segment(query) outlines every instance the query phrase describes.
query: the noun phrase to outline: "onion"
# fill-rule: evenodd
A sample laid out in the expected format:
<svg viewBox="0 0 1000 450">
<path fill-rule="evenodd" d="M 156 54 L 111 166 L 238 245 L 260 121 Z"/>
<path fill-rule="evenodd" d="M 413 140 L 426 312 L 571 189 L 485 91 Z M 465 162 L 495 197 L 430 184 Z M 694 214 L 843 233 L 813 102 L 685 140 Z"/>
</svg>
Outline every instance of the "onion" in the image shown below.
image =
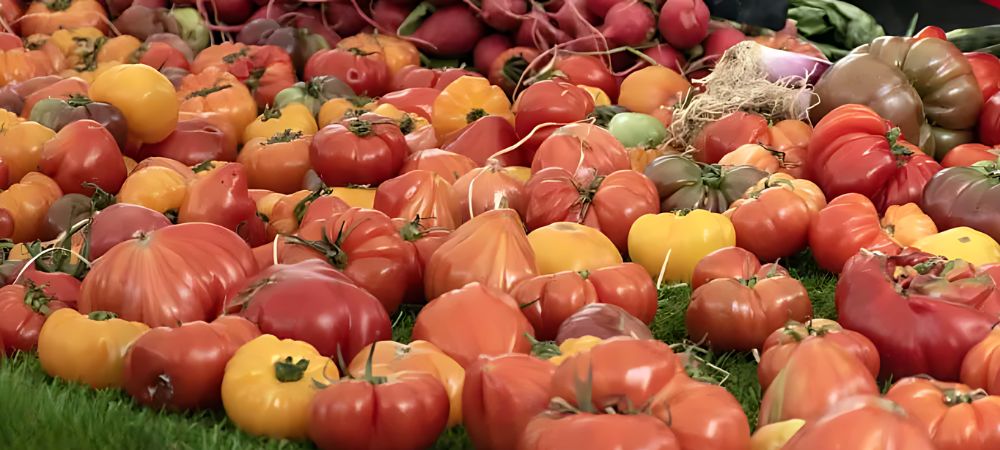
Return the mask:
<svg viewBox="0 0 1000 450">
<path fill-rule="evenodd" d="M 759 54 L 762 69 L 766 72 L 768 80 L 773 82 L 783 78 L 794 76 L 803 77 L 811 84 L 815 83 L 826 70 L 833 64 L 829 61 L 798 53 L 775 49 L 761 45 L 755 43 L 755 47 Z"/>
</svg>

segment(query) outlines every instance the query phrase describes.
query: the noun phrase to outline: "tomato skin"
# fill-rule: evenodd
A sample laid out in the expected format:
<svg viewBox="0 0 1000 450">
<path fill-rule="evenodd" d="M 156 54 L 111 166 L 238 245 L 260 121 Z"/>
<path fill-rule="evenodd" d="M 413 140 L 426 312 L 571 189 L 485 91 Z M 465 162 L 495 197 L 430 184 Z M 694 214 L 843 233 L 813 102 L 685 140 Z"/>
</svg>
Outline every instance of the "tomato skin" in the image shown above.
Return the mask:
<svg viewBox="0 0 1000 450">
<path fill-rule="evenodd" d="M 451 134 L 462 129 L 487 116 L 498 116 L 504 119 L 508 124 L 515 123 L 514 117 L 511 112 L 511 104 L 506 95 L 500 87 L 491 84 L 483 77 L 463 76 L 452 82 L 435 98 L 432 108 L 432 123 L 439 139 L 444 140 Z"/>
<path fill-rule="evenodd" d="M 978 123 L 978 135 L 981 143 L 987 145 L 1000 145 L 1000 90 L 985 103 L 981 111 Z"/>
<path fill-rule="evenodd" d="M 4 344 L 2 348 L 4 354 L 11 356 L 17 351 L 28 352 L 33 351 L 37 345 L 38 335 L 49 312 L 69 306 L 64 303 L 50 297 L 39 288 L 32 285 L 26 286 L 12 284 L 0 288 L 0 338 Z"/>
<path fill-rule="evenodd" d="M 171 82 L 154 68 L 141 64 L 123 64 L 108 69 L 94 80 L 89 89 L 89 97 L 95 101 L 108 103 L 118 108 L 125 117 L 130 135 L 144 143 L 153 143 L 164 139 L 176 127 L 179 108 L 175 90 Z"/>
<path fill-rule="evenodd" d="M 227 124 L 206 118 L 195 117 L 182 119 L 177 123 L 176 127 L 164 140 L 151 144 L 143 144 L 134 156 L 139 159 L 154 156 L 166 157 L 192 166 L 208 161 L 235 161 L 237 156 L 237 142 L 234 138 L 235 130 L 224 128 Z"/>
<path fill-rule="evenodd" d="M 998 364 L 1000 353 L 996 350 L 1000 349 L 1000 330 L 994 328 L 986 337 L 970 349 L 963 360 L 960 375 L 961 382 L 977 389 L 984 389 L 988 394 L 995 395 L 1000 392 L 1000 364 Z"/>
<path fill-rule="evenodd" d="M 730 220 L 724 216 L 703 210 L 694 210 L 687 214 L 665 213 L 641 216 L 633 224 L 628 237 L 628 252 L 632 261 L 642 265 L 653 279 L 659 281 L 662 273 L 662 280 L 690 283 L 697 262 L 710 253 L 721 248 L 734 246 L 736 241 L 735 230 Z M 664 262 L 670 255 L 665 267 Z"/>
<path fill-rule="evenodd" d="M 1 228 L 6 228 L 5 233 L 0 235 L 8 238 L 16 243 L 29 242 L 38 238 L 46 217 L 46 213 L 52 204 L 63 195 L 56 181 L 41 173 L 33 172 L 23 177 L 21 181 L 0 192 L 0 209 L 4 214 L 7 225 Z"/>
<path fill-rule="evenodd" d="M 601 89 L 609 98 L 613 102 L 618 99 L 619 89 L 618 81 L 600 58 L 586 55 L 571 55 L 556 59 L 554 68 L 561 73 L 556 76 L 575 85 L 583 85 Z"/>
<path fill-rule="evenodd" d="M 572 448 L 582 450 L 593 450 L 613 448 L 624 450 L 683 450 L 677 438 L 667 425 L 658 419 L 644 415 L 629 415 L 581 413 L 563 416 L 539 415 L 528 424 L 517 447 L 520 450 L 554 450 L 564 448 Z"/>
<path fill-rule="evenodd" d="M 511 296 L 517 300 L 523 313 L 534 328 L 538 339 L 543 340 L 551 340 L 555 338 L 559 327 L 567 318 L 588 304 L 598 302 L 597 293 L 593 286 L 580 272 L 566 271 L 532 278 L 518 284 L 511 292 Z"/>
<path fill-rule="evenodd" d="M 777 329 L 768 336 L 763 345 L 757 371 L 760 384 L 765 391 L 771 383 L 788 363 L 791 356 L 798 348 L 805 338 L 813 336 L 826 340 L 840 347 L 863 363 L 873 377 L 878 377 L 880 366 L 880 361 L 877 350 L 872 342 L 862 334 L 849 330 L 843 329 L 837 322 L 826 319 L 813 319 L 804 323 L 790 322 L 782 328 Z"/>
<path fill-rule="evenodd" d="M 409 152 L 404 138 L 397 125 L 389 123 L 374 123 L 364 120 L 356 119 L 325 127 L 315 135 L 310 146 L 310 161 L 315 171 L 326 184 L 332 186 L 346 186 L 351 184 L 370 185 L 378 184 L 398 175 L 406 156 Z"/>
<path fill-rule="evenodd" d="M 933 380 L 913 377 L 900 380 L 893 385 L 886 394 L 884 398 L 896 402 L 908 415 L 925 428 L 939 450 L 984 450 L 1000 447 L 1000 429 L 995 425 L 1000 419 L 1000 397 L 982 394 L 963 384 L 942 382 Z"/>
<path fill-rule="evenodd" d="M 2 184 L 4 188 L 19 181 L 30 172 L 37 171 L 45 143 L 55 136 L 55 132 L 36 122 L 20 122 L 13 113 L 6 113 L 6 111 L 0 111 L 0 120 L 5 124 L 0 131 L 0 157 L 8 167 L 9 173 L 8 183 Z"/>
<path fill-rule="evenodd" d="M 965 53 L 966 58 L 971 66 L 982 94 L 984 105 L 996 92 L 1000 91 L 1000 59 L 992 54 L 977 52 Z"/>
<path fill-rule="evenodd" d="M 620 253 L 611 241 L 597 229 L 572 222 L 556 222 L 539 228 L 528 234 L 528 240 L 535 254 L 536 264 L 539 274 L 549 274 L 565 271 L 586 271 L 621 264 L 622 260 Z"/>
<path fill-rule="evenodd" d="M 30 288 L 31 284 L 40 287 L 43 293 L 51 298 L 48 309 L 53 310 L 55 306 L 61 303 L 71 308 L 75 308 L 79 300 L 81 287 L 81 281 L 70 274 L 63 272 L 44 272 L 38 267 L 36 263 L 26 269 L 17 283 Z"/>
<path fill-rule="evenodd" d="M 66 126 L 51 140 L 45 143 L 39 163 L 39 167 L 44 174 L 51 176 L 65 193 L 92 194 L 93 188 L 83 187 L 83 183 L 93 183 L 105 191 L 113 194 L 119 191 L 127 175 L 124 161 L 112 135 L 97 122 L 90 120 L 79 120 Z"/>
<path fill-rule="evenodd" d="M 221 404 L 220 388 L 226 364 L 239 347 L 260 335 L 258 328 L 246 319 L 234 316 L 221 316 L 210 323 L 199 321 L 186 323 L 176 328 L 161 327 L 153 329 L 141 336 L 133 343 L 125 357 L 123 377 L 125 391 L 140 403 L 155 409 L 192 410 L 215 407 Z"/>
<path fill-rule="evenodd" d="M 597 176 L 606 176 L 618 170 L 630 169 L 631 165 L 628 155 L 623 145 L 608 131 L 593 124 L 575 123 L 561 126 L 540 144 L 531 164 L 532 172 L 536 173 L 548 167 L 560 167 L 570 172 L 583 175 L 596 173 Z"/>
<path fill-rule="evenodd" d="M 526 164 L 524 152 L 520 147 L 495 155 L 500 151 L 512 147 L 518 140 L 515 130 L 508 120 L 501 116 L 491 115 L 479 119 L 451 133 L 443 140 L 442 149 L 470 157 L 478 166 L 489 165 L 494 157 L 498 164 L 505 167 L 522 165 Z"/>
<path fill-rule="evenodd" d="M 205 222 L 217 224 L 237 233 L 252 245 L 260 245 L 264 239 L 257 230 L 264 228 L 256 213 L 256 205 L 249 196 L 246 171 L 241 163 L 227 163 L 222 166 L 193 180 L 188 186 L 187 193 L 178 213 L 178 223 Z"/>
<path fill-rule="evenodd" d="M 401 450 L 426 448 L 434 444 L 447 423 L 448 413 L 448 397 L 443 385 L 431 375 L 418 372 L 402 372 L 389 375 L 384 383 L 374 384 L 366 379 L 346 379 L 330 384 L 318 392 L 312 403 L 309 424 L 309 438 L 322 449 L 342 449 Z"/>
<path fill-rule="evenodd" d="M 521 314 L 517 302 L 510 296 L 493 288 L 475 282 L 444 294 L 430 301 L 418 315 L 413 328 L 413 339 L 425 340 L 434 344 L 464 367 L 468 367 L 481 355 L 491 356 L 506 353 L 528 353 L 531 349 L 531 344 L 526 335 L 534 336 L 534 330 L 526 318 Z M 443 326 L 462 322 L 463 327 Z M 467 333 L 469 329 L 483 330 L 474 334 Z"/>
<path fill-rule="evenodd" d="M 861 194 L 869 198 L 881 213 L 890 205 L 920 201 L 924 187 L 934 174 L 941 170 L 941 166 L 934 160 L 900 137 L 898 129 L 865 105 L 844 105 L 833 110 L 817 124 L 809 144 L 807 168 L 812 178 L 830 198 L 852 192 Z"/>
<path fill-rule="evenodd" d="M 117 203 L 106 208 L 95 215 L 91 227 L 90 256 L 95 259 L 101 257 L 117 244 L 150 233 L 155 230 L 171 225 L 170 221 L 163 214 L 143 206 L 126 203 Z"/>
<path fill-rule="evenodd" d="M 418 87 L 398 90 L 395 90 L 379 98 L 380 104 L 390 104 L 403 111 L 418 115 L 425 119 L 430 120 L 433 114 L 433 104 L 435 100 L 440 93 L 439 89 L 427 87 Z"/>
<path fill-rule="evenodd" d="M 401 170 L 402 175 L 410 171 L 421 170 L 427 170 L 435 173 L 453 185 L 460 178 L 478 166 L 467 156 L 440 149 L 433 148 L 411 153 L 406 159 Z"/>
<path fill-rule="evenodd" d="M 425 89 L 430 88 L 439 92 L 452 82 L 462 76 L 469 76 L 482 77 L 478 73 L 459 68 L 453 68 L 435 69 L 422 67 L 418 64 L 404 66 L 393 74 L 391 85 L 391 91 L 398 91 L 408 89 Z"/>
<path fill-rule="evenodd" d="M 960 144 L 947 153 L 942 161 L 942 166 L 946 168 L 955 167 L 970 166 L 981 161 L 991 161 L 1000 159 L 1000 144 L 990 147 L 982 144 L 974 143 Z"/>
<path fill-rule="evenodd" d="M 463 392 L 463 424 L 476 448 L 487 450 L 502 450 L 515 448 L 524 429 L 533 417 L 545 410 L 551 397 L 549 391 L 555 365 L 526 354 L 510 353 L 492 357 L 483 356 L 467 367 Z"/>
<path fill-rule="evenodd" d="M 62 308 L 54 312 L 47 318 L 38 335 L 38 358 L 43 370 L 51 376 L 88 385 L 95 389 L 111 387 L 122 387 L 122 366 L 127 350 L 135 340 L 150 328 L 144 324 L 115 318 L 91 318 L 70 308 Z"/>
<path fill-rule="evenodd" d="M 832 450 L 840 448 L 848 448 L 858 450 L 934 450 L 936 447 L 923 429 L 911 419 L 893 402 L 882 399 L 875 395 L 852 397 L 839 402 L 818 420 L 808 422 L 781 449 L 786 450 Z"/>
<path fill-rule="evenodd" d="M 997 182 L 996 171 L 1000 169 L 1000 162 L 994 161 L 976 163 L 973 167 L 954 167 L 943 170 L 933 177 L 925 188 L 921 206 L 934 221 L 940 229 L 945 230 L 964 226 L 973 228 L 990 236 L 995 240 L 1000 239 L 1000 210 L 991 207 L 1000 197 L 1000 186 Z"/>
<path fill-rule="evenodd" d="M 969 277 L 961 272 L 962 266 L 953 263 L 951 269 L 932 255 L 911 250 L 907 250 L 897 256 L 862 253 L 850 259 L 845 266 L 837 286 L 836 299 L 839 322 L 846 328 L 862 333 L 874 343 L 880 354 L 882 379 L 888 376 L 897 378 L 924 373 L 939 379 L 958 379 L 963 356 L 987 335 L 994 322 L 995 288 L 986 277 Z M 912 267 L 920 264 L 930 267 L 925 274 L 914 273 Z"/>
<path fill-rule="evenodd" d="M 514 109 L 515 115 L 514 125 L 519 138 L 524 139 L 538 126 L 545 123 L 564 124 L 583 120 L 594 110 L 594 102 L 589 93 L 573 84 L 556 80 L 546 80 L 531 85 L 518 96 Z M 557 128 L 550 125 L 537 129 L 523 145 L 529 160 L 533 160 L 535 152 L 538 148 Z"/>
<path fill-rule="evenodd" d="M 83 284 L 79 308 L 81 312 L 111 311 L 128 320 L 140 321 L 152 326 L 175 326 L 180 322 L 215 319 L 223 310 L 223 302 L 229 289 L 257 271 L 256 263 L 248 245 L 234 233 L 217 225 L 206 223 L 191 223 L 164 227 L 112 248 L 96 261 Z M 120 283 L 127 272 L 130 283 Z M 184 257 L 181 264 L 178 254 Z M 164 273 L 167 266 L 172 270 Z"/>
<path fill-rule="evenodd" d="M 501 203 L 506 203 L 506 207 L 515 210 L 519 216 L 523 217 L 526 199 L 524 189 L 524 181 L 518 179 L 512 169 L 502 167 L 495 160 L 480 168 L 474 168 L 458 179 L 453 185 L 453 194 L 457 199 L 459 211 L 463 222 L 467 222 L 470 218 L 490 210 L 502 208 Z"/>
<path fill-rule="evenodd" d="M 752 197 L 736 200 L 724 214 L 732 221 L 736 231 L 737 245 L 749 249 L 763 261 L 771 261 L 790 256 L 805 248 L 808 238 L 811 216 L 808 205 L 798 196 L 790 190 L 780 187 L 766 189 Z"/>
<path fill-rule="evenodd" d="M 652 114 L 659 109 L 671 107 L 677 102 L 691 89 L 691 85 L 685 77 L 674 70 L 661 66 L 649 66 L 636 71 L 628 75 L 621 83 L 618 103 L 630 111 L 648 114 Z"/>
<path fill-rule="evenodd" d="M 742 247 L 724 247 L 707 254 L 697 262 L 693 270 L 691 286 L 693 290 L 717 278 L 726 278 L 749 279 L 753 277 L 764 278 L 771 272 L 775 275 L 782 275 L 789 276 L 788 271 L 779 265 L 773 264 L 761 265 L 757 256 Z"/>
<path fill-rule="evenodd" d="M 767 176 L 767 173 L 750 166 L 725 167 L 713 164 L 699 163 L 681 155 L 668 155 L 655 158 L 642 172 L 652 181 L 657 190 L 660 201 L 660 211 L 667 212 L 686 209 L 701 209 L 719 213 L 723 212 L 729 208 L 730 204 L 743 196 L 749 188 Z"/>
<path fill-rule="evenodd" d="M 396 74 L 405 67 L 411 65 L 420 65 L 420 54 L 417 48 L 410 42 L 399 37 L 387 34 L 380 34 L 360 33 L 340 40 L 337 44 L 338 49 L 358 49 L 363 52 L 374 53 L 384 60 L 390 75 Z"/>
<path fill-rule="evenodd" d="M 354 357 L 360 349 L 374 342 L 391 337 L 390 323 L 386 311 L 375 297 L 357 286 L 345 275 L 323 261 L 309 260 L 290 265 L 273 265 L 236 286 L 227 297 L 227 309 L 238 313 L 260 327 L 261 332 L 283 339 L 292 339 L 312 344 L 320 354 L 336 358 L 338 353 L 346 359 Z"/>
<path fill-rule="evenodd" d="M 899 245 L 882 229 L 876 209 L 872 202 L 862 195 L 851 193 L 842 195 L 832 200 L 817 216 L 811 225 L 809 236 L 809 245 L 819 266 L 834 273 L 839 273 L 846 262 L 862 248 L 894 255 L 900 251 Z"/>
<path fill-rule="evenodd" d="M 698 151 L 695 156 L 698 161 L 708 163 L 717 163 L 724 156 L 744 144 L 760 144 L 765 146 L 770 144 L 770 136 L 767 121 L 760 115 L 742 112 L 734 112 L 704 127 L 697 135 L 693 144 Z"/>
<path fill-rule="evenodd" d="M 946 33 L 942 28 L 935 26 L 926 26 L 924 27 L 912 37 L 916 40 L 932 38 L 944 40 L 947 40 Z"/>
<path fill-rule="evenodd" d="M 420 217 L 428 227 L 440 227 L 450 230 L 455 229 L 460 223 L 461 214 L 458 209 L 458 204 L 452 193 L 451 184 L 436 173 L 425 170 L 413 170 L 382 183 L 376 190 L 374 208 L 393 218 L 411 219 Z"/>
<path fill-rule="evenodd" d="M 56 31 L 64 28 L 68 29 L 84 27 L 94 27 L 107 34 L 108 29 L 108 18 L 103 6 L 95 0 L 73 0 L 67 6 L 60 8 L 52 4 L 46 4 L 45 2 L 33 3 L 26 9 L 23 18 L 20 22 L 21 32 L 26 36 L 34 34 L 51 34 Z"/>
<path fill-rule="evenodd" d="M 283 133 L 267 138 L 255 138 L 247 141 L 236 160 L 245 166 L 248 178 L 248 187 L 258 189 L 265 189 L 285 194 L 290 194 L 298 191 L 306 174 L 310 168 L 309 157 L 309 151 L 312 137 L 297 133 Z"/>
<path fill-rule="evenodd" d="M 359 95 L 378 96 L 386 93 L 389 89 L 390 77 L 389 68 L 381 57 L 376 54 L 366 53 L 357 49 L 338 49 L 323 50 L 315 53 L 310 57 L 305 66 L 304 78 L 308 80 L 321 75 L 332 75 L 345 82 Z"/>
<path fill-rule="evenodd" d="M 695 342 L 708 341 L 713 349 L 722 350 L 736 349 L 747 350 L 761 347 L 769 334 L 790 320 L 803 321 L 811 318 L 813 312 L 807 291 L 798 280 L 784 275 L 779 275 L 749 280 L 750 286 L 745 285 L 741 280 L 730 278 L 721 278 L 710 281 L 694 291 L 686 315 L 686 324 L 689 334 Z"/>
<path fill-rule="evenodd" d="M 679 376 L 653 397 L 650 413 L 669 425 L 683 449 L 693 449 L 742 450 L 749 448 L 750 438 L 750 427 L 745 414 L 737 399 L 723 387 L 713 384 L 696 381 L 685 376 Z"/>
</svg>

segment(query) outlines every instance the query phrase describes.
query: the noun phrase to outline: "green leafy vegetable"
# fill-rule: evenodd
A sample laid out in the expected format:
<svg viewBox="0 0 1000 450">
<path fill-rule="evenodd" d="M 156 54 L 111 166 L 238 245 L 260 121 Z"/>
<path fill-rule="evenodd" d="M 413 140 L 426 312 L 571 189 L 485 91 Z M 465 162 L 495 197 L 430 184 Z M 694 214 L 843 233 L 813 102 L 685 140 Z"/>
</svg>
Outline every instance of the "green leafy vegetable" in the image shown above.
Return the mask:
<svg viewBox="0 0 1000 450">
<path fill-rule="evenodd" d="M 884 30 L 873 17 L 860 8 L 844 1 L 834 0 L 790 0 L 789 18 L 795 20 L 799 33 L 817 46 L 830 60 L 836 60 L 846 55 L 851 50 L 885 34 Z"/>
</svg>

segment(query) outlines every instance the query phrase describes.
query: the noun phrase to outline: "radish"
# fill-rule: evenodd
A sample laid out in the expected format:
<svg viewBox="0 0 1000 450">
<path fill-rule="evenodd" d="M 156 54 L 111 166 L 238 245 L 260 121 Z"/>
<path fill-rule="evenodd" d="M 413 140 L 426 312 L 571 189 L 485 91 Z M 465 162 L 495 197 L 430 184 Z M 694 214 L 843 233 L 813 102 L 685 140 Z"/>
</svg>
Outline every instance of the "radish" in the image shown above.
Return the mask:
<svg viewBox="0 0 1000 450">
<path fill-rule="evenodd" d="M 379 30 L 390 34 L 396 32 L 410 13 L 410 7 L 390 0 L 379 0 L 374 3 L 372 10 L 372 19 L 379 25 Z"/>
<path fill-rule="evenodd" d="M 524 0 L 482 0 L 482 4 L 480 14 L 483 21 L 488 25 L 499 31 L 510 31 L 514 30 L 519 26 L 523 15 L 528 11 L 528 3 Z"/>
<path fill-rule="evenodd" d="M 514 45 L 507 36 L 502 34 L 492 34 L 480 40 L 476 45 L 473 54 L 474 65 L 477 71 L 486 74 L 489 70 L 490 66 L 497 56 Z"/>
<path fill-rule="evenodd" d="M 115 18 L 131 6 L 134 5 L 139 5 L 151 8 L 164 8 L 168 5 L 166 0 L 108 0 L 105 2 L 110 17 Z"/>
<path fill-rule="evenodd" d="M 164 43 L 179 51 L 184 56 L 187 61 L 193 61 L 195 53 L 186 41 L 177 35 L 169 33 L 159 33 L 148 36 L 145 42 L 147 44 L 158 42 Z"/>
<path fill-rule="evenodd" d="M 355 7 L 347 0 L 337 0 L 324 3 L 326 23 L 335 32 L 342 36 L 348 36 L 356 34 L 360 32 L 367 26 L 367 22 L 363 19 Z"/>
<path fill-rule="evenodd" d="M 485 33 L 485 29 L 482 23 L 475 15 L 473 11 L 464 5 L 449 6 L 435 10 L 423 20 L 412 18 L 424 4 L 420 4 L 399 29 L 399 35 L 414 37 L 415 44 L 426 52 L 439 57 L 456 57 L 461 56 L 472 51 L 476 43 Z M 418 23 L 415 30 L 407 34 L 407 24 L 411 19 Z"/>
<path fill-rule="evenodd" d="M 515 43 L 520 46 L 533 46 L 541 50 L 548 49 L 557 44 L 569 41 L 571 38 L 566 32 L 553 25 L 545 11 L 536 8 L 528 14 L 527 18 L 523 21 L 517 31 L 515 39 Z"/>
<path fill-rule="evenodd" d="M 641 44 L 650 38 L 655 31 L 655 18 L 653 12 L 643 3 L 638 0 L 629 0 L 624 2 L 615 4 L 607 13 L 604 23 L 601 27 L 602 34 L 615 46 L 633 46 Z"/>
<path fill-rule="evenodd" d="M 586 6 L 586 0 L 565 0 L 550 16 L 558 23 L 559 29 L 564 31 L 571 36 L 578 38 L 600 34 L 600 31 L 593 25 L 599 18 L 591 13 Z M 594 47 L 586 49 L 593 51 L 601 49 L 607 49 L 606 45 L 596 46 L 581 42 L 574 47 Z M 603 43 L 603 39 L 596 39 Z"/>
<path fill-rule="evenodd" d="M 628 0 L 585 0 L 586 8 L 589 13 L 595 16 L 603 18 L 607 15 L 611 8 L 617 4 Z"/>
<path fill-rule="evenodd" d="M 745 40 L 746 36 L 740 31 L 733 28 L 725 27 L 712 32 L 704 41 L 703 45 L 705 57 L 719 57 L 727 50 L 731 47 Z"/>
<path fill-rule="evenodd" d="M 168 10 L 164 8 L 150 8 L 136 4 L 127 9 L 113 22 L 116 28 L 123 34 L 132 35 L 140 40 L 144 40 L 151 35 L 159 33 L 165 33 L 180 34 L 180 29 L 175 18 L 169 14 Z"/>
<path fill-rule="evenodd" d="M 230 24 L 241 24 L 248 20 L 254 12 L 253 3 L 249 0 L 178 0 L 173 2 L 173 6 L 187 6 L 194 5 L 206 18 L 213 17 L 219 22 Z"/>
<path fill-rule="evenodd" d="M 708 35 L 709 11 L 703 0 L 667 0 L 661 10 L 658 25 L 659 31 L 672 46 L 682 50 L 689 49 L 699 44 Z"/>
<path fill-rule="evenodd" d="M 683 73 L 682 68 L 686 63 L 684 55 L 668 44 L 661 44 L 646 49 L 642 52 L 660 65 L 671 69 L 679 73 Z"/>
</svg>

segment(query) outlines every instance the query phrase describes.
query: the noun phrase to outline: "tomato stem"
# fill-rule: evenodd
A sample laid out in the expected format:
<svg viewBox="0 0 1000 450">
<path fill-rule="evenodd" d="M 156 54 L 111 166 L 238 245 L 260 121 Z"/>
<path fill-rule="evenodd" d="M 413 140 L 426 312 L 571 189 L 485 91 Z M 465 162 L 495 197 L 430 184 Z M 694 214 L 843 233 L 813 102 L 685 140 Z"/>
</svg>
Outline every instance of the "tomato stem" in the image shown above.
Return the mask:
<svg viewBox="0 0 1000 450">
<path fill-rule="evenodd" d="M 302 131 L 294 130 L 287 128 L 280 132 L 275 134 L 269 138 L 265 143 L 269 145 L 279 143 L 285 143 L 293 141 L 302 137 L 303 135 Z"/>
<path fill-rule="evenodd" d="M 96 321 L 104 321 L 112 319 L 118 318 L 118 315 L 112 312 L 106 311 L 93 311 L 88 314 L 88 319 Z"/>
<path fill-rule="evenodd" d="M 94 102 L 84 95 L 79 93 L 75 93 L 70 96 L 66 101 L 67 105 L 74 107 L 81 107 L 86 106 Z"/>
<path fill-rule="evenodd" d="M 373 132 L 373 126 L 372 122 L 366 120 L 356 119 L 357 120 L 352 120 L 348 123 L 347 127 L 350 132 L 359 137 L 365 137 L 370 136 Z"/>
<path fill-rule="evenodd" d="M 296 382 L 302 379 L 309 365 L 310 361 L 305 358 L 300 358 L 297 362 L 293 362 L 293 358 L 290 356 L 285 357 L 285 358 L 274 363 L 275 373 L 276 379 L 280 382 Z"/>
<path fill-rule="evenodd" d="M 467 113 L 466 118 L 467 123 L 470 124 L 481 118 L 487 116 L 488 114 L 484 109 L 480 108 L 474 108 Z"/>
<path fill-rule="evenodd" d="M 187 95 L 186 99 L 191 99 L 197 97 L 206 97 L 214 93 L 231 88 L 233 86 L 230 84 L 216 84 L 216 85 L 198 90 L 194 91 Z"/>
<path fill-rule="evenodd" d="M 29 308 L 35 312 L 46 316 L 51 312 L 48 304 L 55 299 L 45 293 L 41 286 L 37 286 L 32 280 L 27 280 L 26 286 L 26 290 L 24 298 L 24 302 Z"/>
</svg>

